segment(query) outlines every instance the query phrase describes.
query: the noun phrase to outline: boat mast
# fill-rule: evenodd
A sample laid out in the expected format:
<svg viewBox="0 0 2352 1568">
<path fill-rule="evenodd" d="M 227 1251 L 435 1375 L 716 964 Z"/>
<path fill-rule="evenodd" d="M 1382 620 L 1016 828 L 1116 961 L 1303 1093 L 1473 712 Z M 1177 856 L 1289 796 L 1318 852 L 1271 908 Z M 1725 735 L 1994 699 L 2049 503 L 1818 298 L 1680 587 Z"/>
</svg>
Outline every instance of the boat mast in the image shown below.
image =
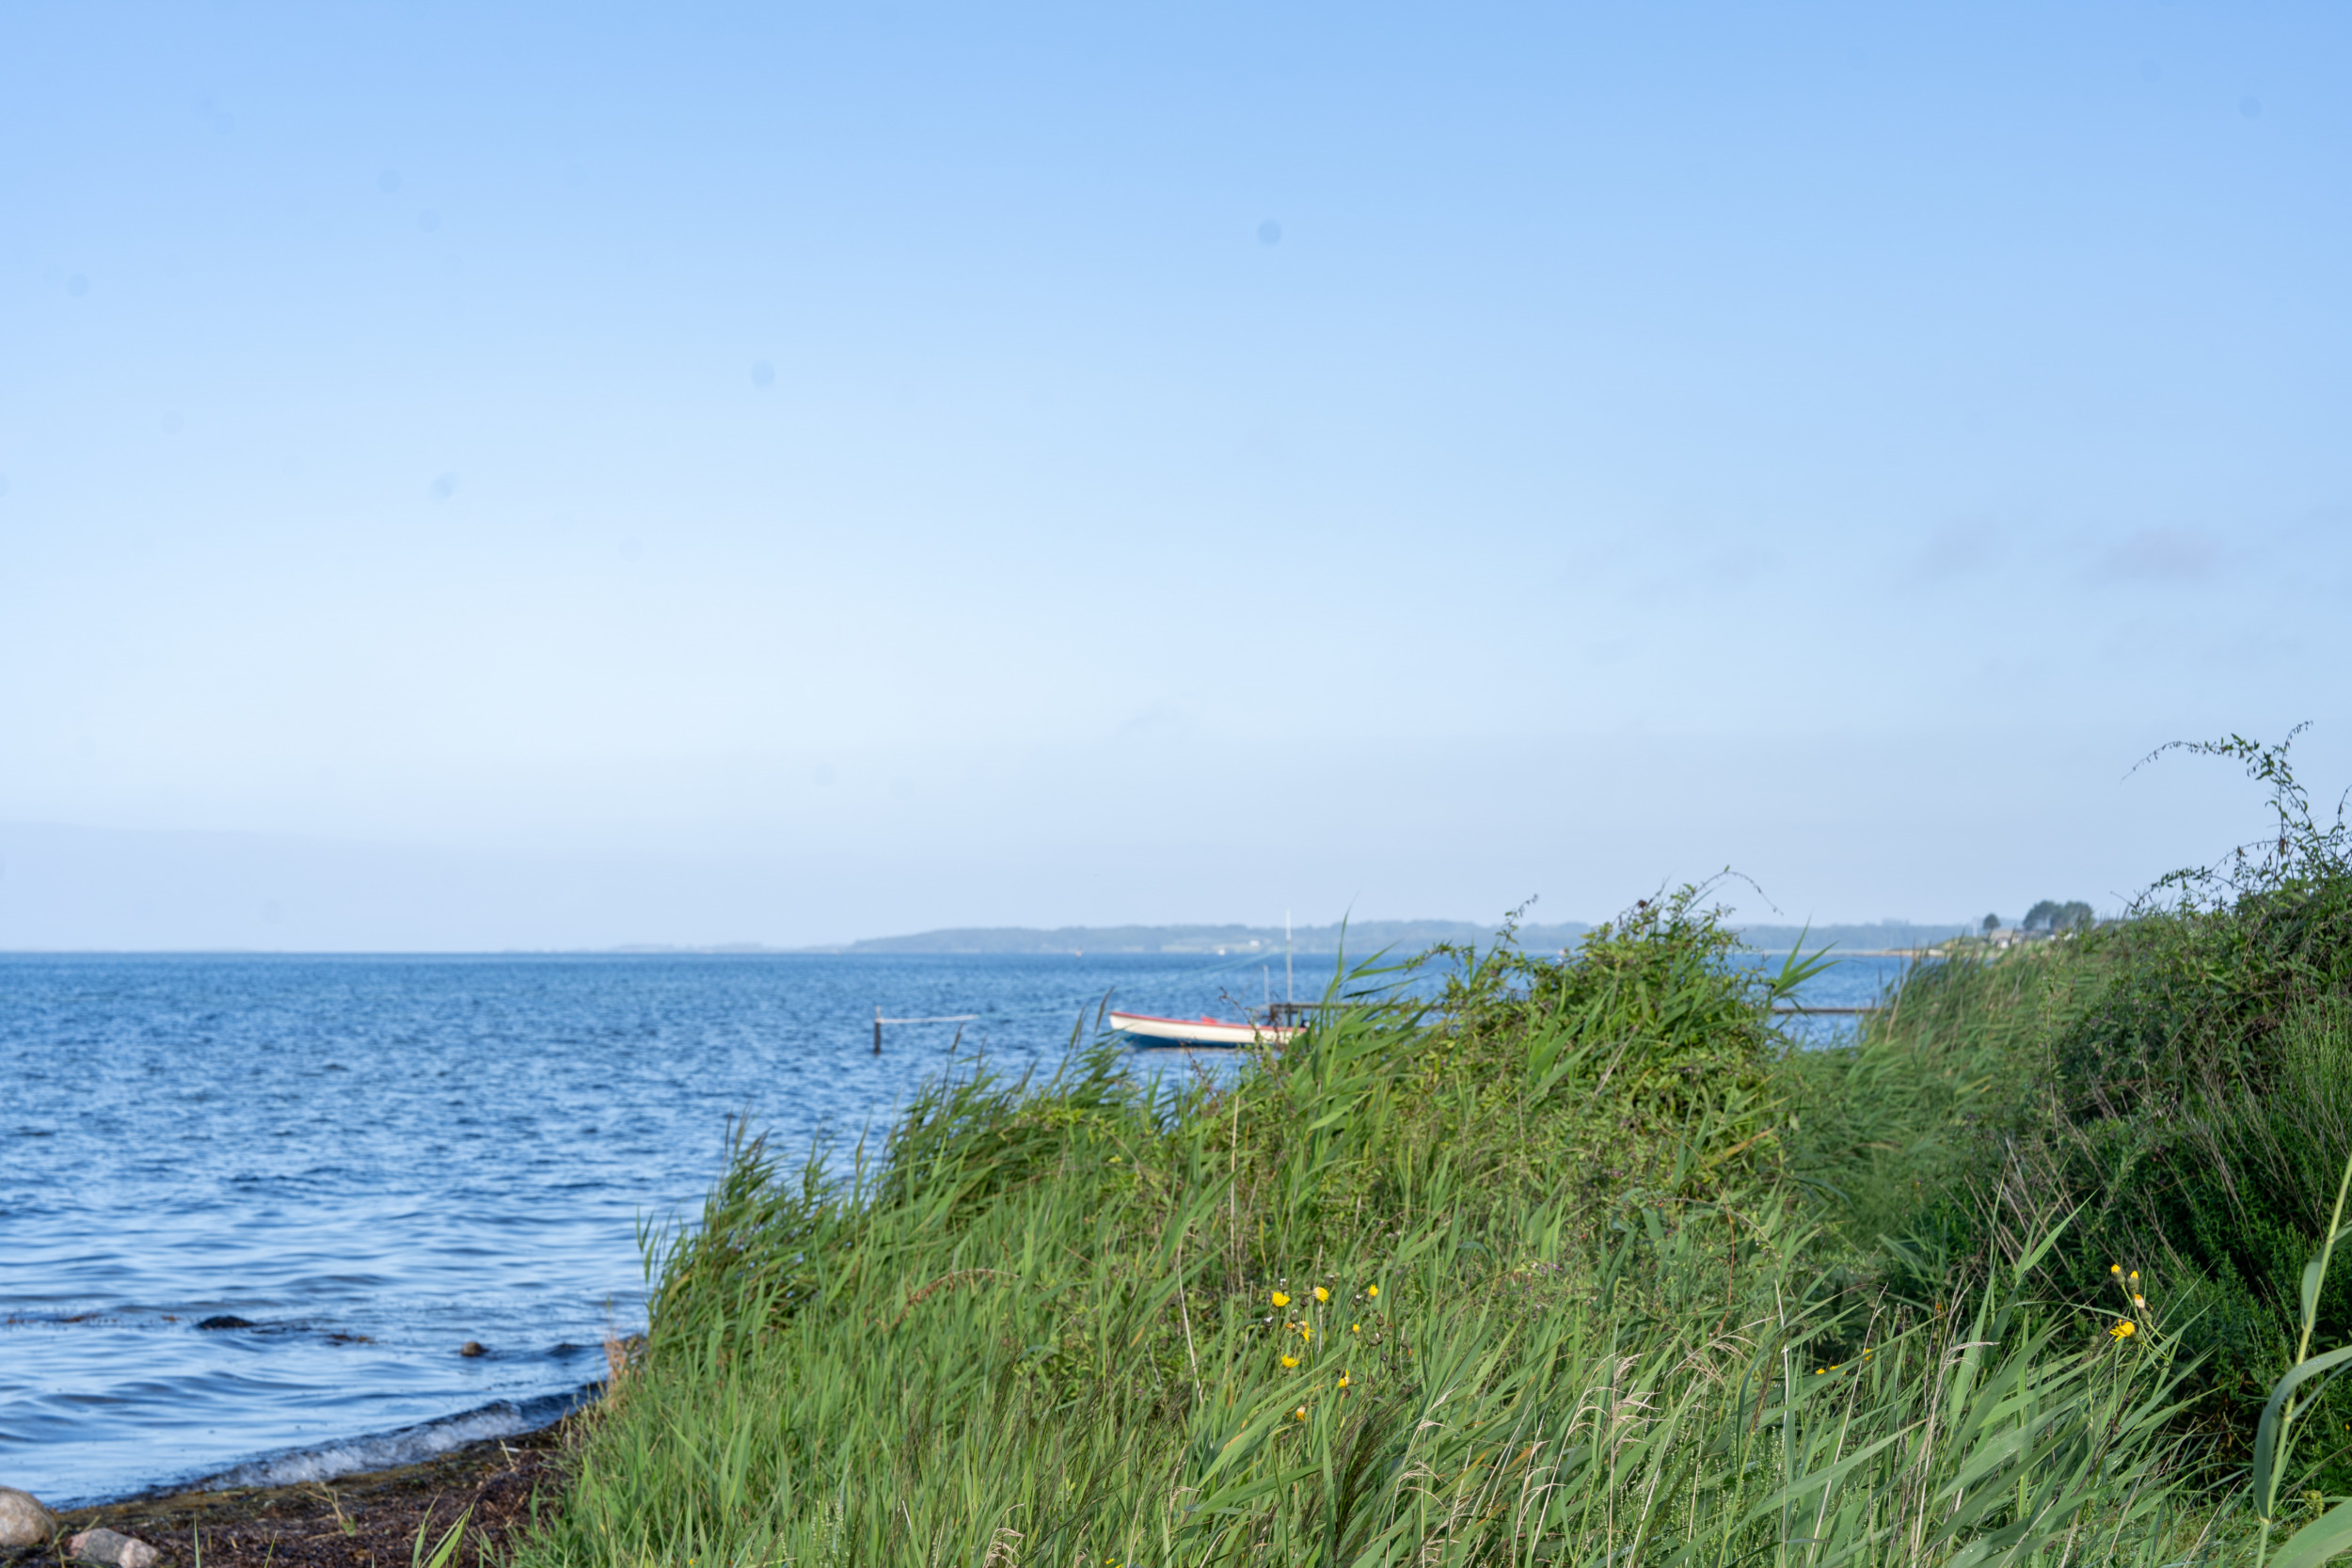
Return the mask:
<svg viewBox="0 0 2352 1568">
<path fill-rule="evenodd" d="M 1292 953 L 1292 926 L 1291 911 L 1286 910 L 1285 920 L 1286 1006 L 1295 1002 Z"/>
</svg>

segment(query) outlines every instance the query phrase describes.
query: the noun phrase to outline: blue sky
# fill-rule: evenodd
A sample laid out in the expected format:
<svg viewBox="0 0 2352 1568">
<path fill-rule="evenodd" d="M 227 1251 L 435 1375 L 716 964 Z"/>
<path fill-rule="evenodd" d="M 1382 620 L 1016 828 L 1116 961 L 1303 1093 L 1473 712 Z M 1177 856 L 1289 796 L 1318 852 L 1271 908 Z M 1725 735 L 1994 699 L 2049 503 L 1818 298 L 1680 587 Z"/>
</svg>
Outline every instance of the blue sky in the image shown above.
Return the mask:
<svg viewBox="0 0 2352 1568">
<path fill-rule="evenodd" d="M 635 941 L 818 942 L 931 925 L 1394 915 L 1597 917 L 1666 882 L 1737 865 L 1791 917 L 1956 916 L 2072 896 L 2111 908 L 2156 874 L 2260 829 L 2260 798 L 2214 763 L 2128 768 L 2163 739 L 2318 721 L 2297 754 L 2327 795 L 2352 780 L 2341 690 L 2352 567 L 2352 238 L 2345 213 L 2352 17 L 2328 6 L 1592 8 L 62 6 L 9 2 L 0 40 L 0 945 L 531 946 Z"/>
</svg>

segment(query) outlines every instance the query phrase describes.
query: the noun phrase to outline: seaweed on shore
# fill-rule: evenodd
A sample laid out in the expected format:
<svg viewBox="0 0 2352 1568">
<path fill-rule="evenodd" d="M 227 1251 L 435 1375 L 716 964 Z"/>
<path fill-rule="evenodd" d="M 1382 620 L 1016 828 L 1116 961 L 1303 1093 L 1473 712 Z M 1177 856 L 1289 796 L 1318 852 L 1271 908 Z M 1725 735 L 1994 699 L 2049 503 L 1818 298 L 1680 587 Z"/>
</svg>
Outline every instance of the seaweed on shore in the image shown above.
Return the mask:
<svg viewBox="0 0 2352 1568">
<path fill-rule="evenodd" d="M 416 1465 L 285 1486 L 180 1492 L 65 1511 L 58 1540 L 46 1546 L 0 1551 L 5 1568 L 65 1567 L 64 1538 L 85 1529 L 108 1528 L 146 1541 L 181 1568 L 389 1568 L 410 1561 L 419 1537 L 435 1541 L 463 1515 L 465 1524 L 453 1563 L 502 1561 L 518 1535 L 558 1504 L 568 1472 L 570 1449 L 580 1429 L 576 1417 L 532 1433 L 476 1441 Z"/>
</svg>

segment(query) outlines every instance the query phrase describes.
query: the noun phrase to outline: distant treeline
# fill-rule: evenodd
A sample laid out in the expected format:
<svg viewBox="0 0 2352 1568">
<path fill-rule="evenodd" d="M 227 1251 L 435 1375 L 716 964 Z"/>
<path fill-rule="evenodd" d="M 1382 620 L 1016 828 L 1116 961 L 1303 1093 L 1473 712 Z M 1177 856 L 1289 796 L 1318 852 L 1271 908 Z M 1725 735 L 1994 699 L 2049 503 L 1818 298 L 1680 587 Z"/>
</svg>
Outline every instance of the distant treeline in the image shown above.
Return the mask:
<svg viewBox="0 0 2352 1568">
<path fill-rule="evenodd" d="M 1232 954 L 1250 952 L 1282 953 L 1286 936 L 1281 927 L 1233 924 L 1109 927 L 950 928 L 852 942 L 833 950 L 851 954 L 1026 954 L 1114 953 Z M 1445 942 L 1487 945 L 1496 934 L 1492 926 L 1473 922 L 1368 920 L 1346 925 L 1299 926 L 1290 933 L 1291 950 L 1299 955 L 1372 954 L 1389 948 L 1417 952 Z M 1523 927 L 1518 937 L 1523 947 L 1555 950 L 1572 943 L 1592 927 L 1583 923 Z"/>
<path fill-rule="evenodd" d="M 862 941 L 826 950 L 852 954 L 1226 954 L 1284 951 L 1284 933 L 1279 927 L 1219 925 L 952 928 Z M 1291 934 L 1291 950 L 1299 955 L 1372 954 L 1386 949 L 1415 953 L 1443 942 L 1488 945 L 1497 934 L 1494 926 L 1473 922 L 1368 920 L 1346 925 L 1299 926 Z M 1742 942 L 1763 951 L 1785 952 L 1802 942 L 1808 949 L 1828 945 L 1848 953 L 1924 947 L 1976 929 L 1966 922 L 1933 924 L 1885 921 L 1814 927 L 1758 925 L 1738 927 Z M 1587 922 L 1523 925 L 1516 934 L 1518 944 L 1529 952 L 1558 952 L 1572 946 L 1594 927 Z"/>
</svg>

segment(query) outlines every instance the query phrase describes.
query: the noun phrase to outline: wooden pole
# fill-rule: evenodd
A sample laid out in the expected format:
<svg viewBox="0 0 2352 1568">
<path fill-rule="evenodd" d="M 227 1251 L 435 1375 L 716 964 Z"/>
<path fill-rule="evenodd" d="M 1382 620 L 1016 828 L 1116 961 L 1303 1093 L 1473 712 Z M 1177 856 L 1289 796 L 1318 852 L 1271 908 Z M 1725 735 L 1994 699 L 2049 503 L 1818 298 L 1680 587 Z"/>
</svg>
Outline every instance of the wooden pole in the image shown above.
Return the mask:
<svg viewBox="0 0 2352 1568">
<path fill-rule="evenodd" d="M 882 1008 L 878 1005 L 875 1009 L 873 1054 L 879 1057 L 882 1053 Z"/>
</svg>

